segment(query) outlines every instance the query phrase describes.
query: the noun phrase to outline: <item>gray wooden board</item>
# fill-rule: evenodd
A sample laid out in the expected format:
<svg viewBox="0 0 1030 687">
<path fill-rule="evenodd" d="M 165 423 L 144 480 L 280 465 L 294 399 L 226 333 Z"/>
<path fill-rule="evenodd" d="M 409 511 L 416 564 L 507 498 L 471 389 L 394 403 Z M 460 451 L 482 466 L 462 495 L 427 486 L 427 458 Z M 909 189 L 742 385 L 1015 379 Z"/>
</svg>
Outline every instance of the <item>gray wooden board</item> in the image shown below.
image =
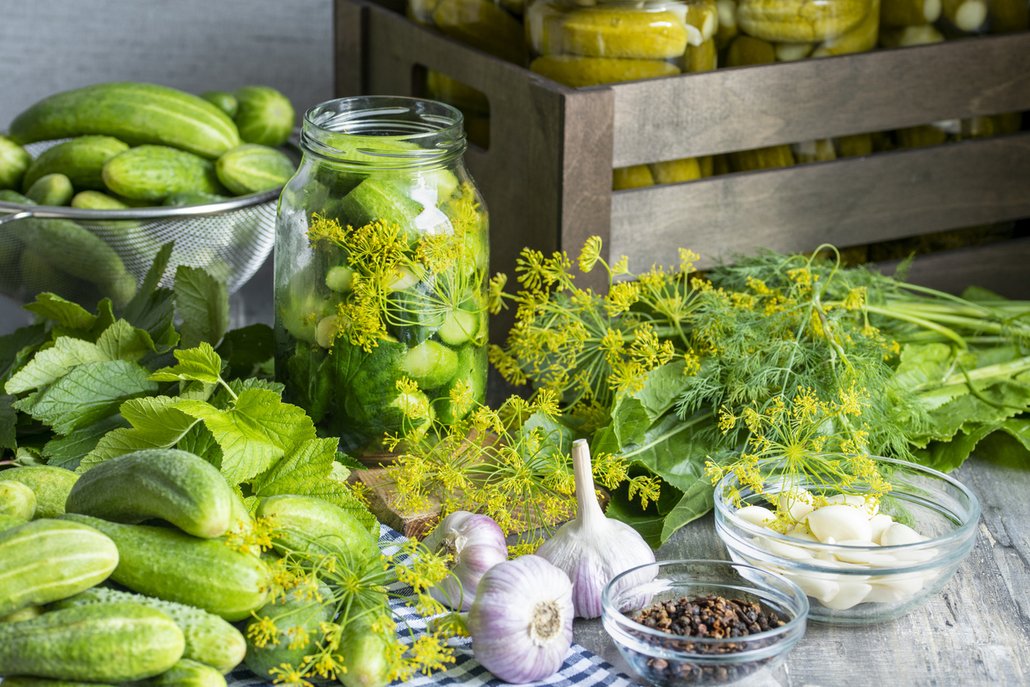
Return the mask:
<svg viewBox="0 0 1030 687">
<path fill-rule="evenodd" d="M 615 85 L 614 158 L 615 167 L 656 161 L 923 124 L 940 119 L 1030 109 L 1030 34 L 1022 33 L 981 40 L 949 41 L 945 44 L 754 67 L 734 69 Z"/>
<path fill-rule="evenodd" d="M 787 659 L 787 687 L 876 687 L 898 685 L 908 687 L 999 685 L 1010 686 L 1030 684 L 1030 484 L 1030 465 L 1021 469 L 1003 468 L 983 459 L 975 459 L 953 474 L 973 489 L 981 501 L 983 515 L 975 548 L 941 593 L 900 619 L 879 625 L 849 627 L 810 623 L 805 636 Z M 729 558 L 716 534 L 711 514 L 680 529 L 658 552 L 658 559 L 697 558 Z M 628 669 L 597 619 L 575 623 L 575 639 L 624 671 Z"/>
<path fill-rule="evenodd" d="M 333 96 L 333 9 L 331 0 L 122 0 L 0 0 L 0 130 L 28 104 L 55 92 L 102 81 L 123 80 L 154 81 L 193 92 L 219 89 L 230 90 L 249 84 L 266 84 L 280 89 L 293 101 L 300 115 L 307 108 Z"/>
</svg>

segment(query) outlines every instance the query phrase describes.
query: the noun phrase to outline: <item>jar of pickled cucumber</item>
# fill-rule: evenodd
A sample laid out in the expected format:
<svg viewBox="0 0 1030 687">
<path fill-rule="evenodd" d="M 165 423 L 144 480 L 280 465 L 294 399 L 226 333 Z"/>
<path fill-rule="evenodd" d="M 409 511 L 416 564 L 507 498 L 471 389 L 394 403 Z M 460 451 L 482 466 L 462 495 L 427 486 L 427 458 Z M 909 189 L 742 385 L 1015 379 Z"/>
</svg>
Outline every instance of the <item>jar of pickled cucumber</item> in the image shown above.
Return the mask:
<svg viewBox="0 0 1030 687">
<path fill-rule="evenodd" d="M 717 0 L 721 22 L 717 42 L 725 54 L 724 66 L 740 66 L 855 53 L 871 50 L 877 46 L 881 0 L 722 0 Z"/>
<path fill-rule="evenodd" d="M 939 42 L 948 39 L 986 33 L 1004 33 L 1030 30 L 1030 0 L 881 0 L 881 44 L 885 47 L 901 47 Z"/>
<path fill-rule="evenodd" d="M 427 429 L 432 421 L 450 422 L 468 412 L 472 401 L 483 402 L 486 382 L 488 221 L 485 205 L 462 161 L 466 145 L 460 112 L 445 104 L 411 98 L 369 96 L 338 99 L 307 111 L 301 133 L 302 162 L 294 178 L 284 187 L 277 218 L 274 279 L 275 297 L 276 371 L 290 401 L 305 408 L 323 432 L 341 437 L 345 451 L 377 452 L 385 432 L 396 436 Z"/>
<path fill-rule="evenodd" d="M 526 51 L 522 24 L 520 20 L 523 5 L 521 0 L 504 0 L 500 2 L 493 0 L 408 0 L 407 16 L 416 23 L 432 27 L 460 42 L 516 64 L 525 64 Z"/>
<path fill-rule="evenodd" d="M 716 0 L 684 0 L 648 2 L 565 0 L 535 0 L 526 11 L 526 34 L 530 45 L 532 70 L 567 86 L 578 87 L 675 75 L 689 71 L 706 71 L 715 67 L 716 60 L 714 39 L 718 24 Z"/>
</svg>

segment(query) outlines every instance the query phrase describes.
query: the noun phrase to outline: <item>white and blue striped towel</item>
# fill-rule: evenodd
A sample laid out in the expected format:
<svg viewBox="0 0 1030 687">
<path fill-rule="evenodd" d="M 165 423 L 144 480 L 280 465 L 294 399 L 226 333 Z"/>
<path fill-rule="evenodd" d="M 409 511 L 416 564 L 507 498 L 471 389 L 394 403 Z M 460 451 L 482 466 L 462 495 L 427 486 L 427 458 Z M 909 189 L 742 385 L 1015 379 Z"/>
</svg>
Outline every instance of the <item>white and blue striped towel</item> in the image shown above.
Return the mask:
<svg viewBox="0 0 1030 687">
<path fill-rule="evenodd" d="M 533 684 L 550 687 L 630 687 L 634 683 L 591 652 L 574 643 L 560 671 L 549 678 Z M 456 644 L 455 663 L 447 671 L 434 674 L 430 677 L 415 675 L 404 684 L 414 687 L 429 685 L 447 685 L 455 687 L 494 687 L 507 684 L 495 678 L 474 659 L 468 639 Z M 394 614 L 399 624 L 406 624 L 413 631 L 414 637 L 425 631 L 426 621 L 415 614 L 413 610 L 395 598 L 392 602 Z M 256 677 L 242 666 L 228 676 L 229 687 L 260 687 L 270 684 L 265 680 Z M 380 545 L 386 554 L 395 554 L 405 541 L 403 535 L 382 524 L 380 536 Z M 399 596 L 410 595 L 410 588 L 399 587 L 395 589 Z"/>
</svg>

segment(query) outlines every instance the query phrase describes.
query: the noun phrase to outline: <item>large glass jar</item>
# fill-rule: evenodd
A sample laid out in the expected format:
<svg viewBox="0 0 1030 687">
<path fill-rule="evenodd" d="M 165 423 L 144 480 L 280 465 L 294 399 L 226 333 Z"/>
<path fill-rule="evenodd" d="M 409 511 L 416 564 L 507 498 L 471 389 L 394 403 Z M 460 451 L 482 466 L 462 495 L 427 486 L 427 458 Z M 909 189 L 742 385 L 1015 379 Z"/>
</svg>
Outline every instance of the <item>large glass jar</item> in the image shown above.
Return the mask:
<svg viewBox="0 0 1030 687">
<path fill-rule="evenodd" d="M 447 422 L 468 411 L 471 400 L 483 401 L 486 379 L 488 228 L 485 206 L 461 159 L 466 146 L 460 112 L 443 103 L 409 98 L 372 96 L 338 99 L 307 111 L 300 138 L 304 157 L 296 174 L 284 189 L 279 206 L 275 253 L 276 371 L 289 399 L 305 408 L 322 431 L 341 437 L 345 451 L 377 453 L 385 432 L 395 436 L 425 429 L 432 418 Z"/>
</svg>

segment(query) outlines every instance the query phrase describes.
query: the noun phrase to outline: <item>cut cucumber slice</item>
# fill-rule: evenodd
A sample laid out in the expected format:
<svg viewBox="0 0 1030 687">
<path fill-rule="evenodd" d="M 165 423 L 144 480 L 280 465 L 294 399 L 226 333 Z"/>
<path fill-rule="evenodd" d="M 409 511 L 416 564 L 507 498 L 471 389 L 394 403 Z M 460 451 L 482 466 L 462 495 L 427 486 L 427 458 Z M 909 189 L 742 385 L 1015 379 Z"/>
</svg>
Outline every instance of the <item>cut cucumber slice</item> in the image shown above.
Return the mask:
<svg viewBox="0 0 1030 687">
<path fill-rule="evenodd" d="M 437 333 L 440 339 L 445 343 L 451 346 L 460 346 L 476 335 L 479 329 L 479 314 L 459 309 L 447 313 Z"/>
<path fill-rule="evenodd" d="M 326 274 L 325 281 L 326 286 L 331 290 L 340 293 L 344 293 L 351 290 L 353 280 L 354 270 L 348 266 L 344 265 L 337 265 L 328 270 Z"/>
</svg>

